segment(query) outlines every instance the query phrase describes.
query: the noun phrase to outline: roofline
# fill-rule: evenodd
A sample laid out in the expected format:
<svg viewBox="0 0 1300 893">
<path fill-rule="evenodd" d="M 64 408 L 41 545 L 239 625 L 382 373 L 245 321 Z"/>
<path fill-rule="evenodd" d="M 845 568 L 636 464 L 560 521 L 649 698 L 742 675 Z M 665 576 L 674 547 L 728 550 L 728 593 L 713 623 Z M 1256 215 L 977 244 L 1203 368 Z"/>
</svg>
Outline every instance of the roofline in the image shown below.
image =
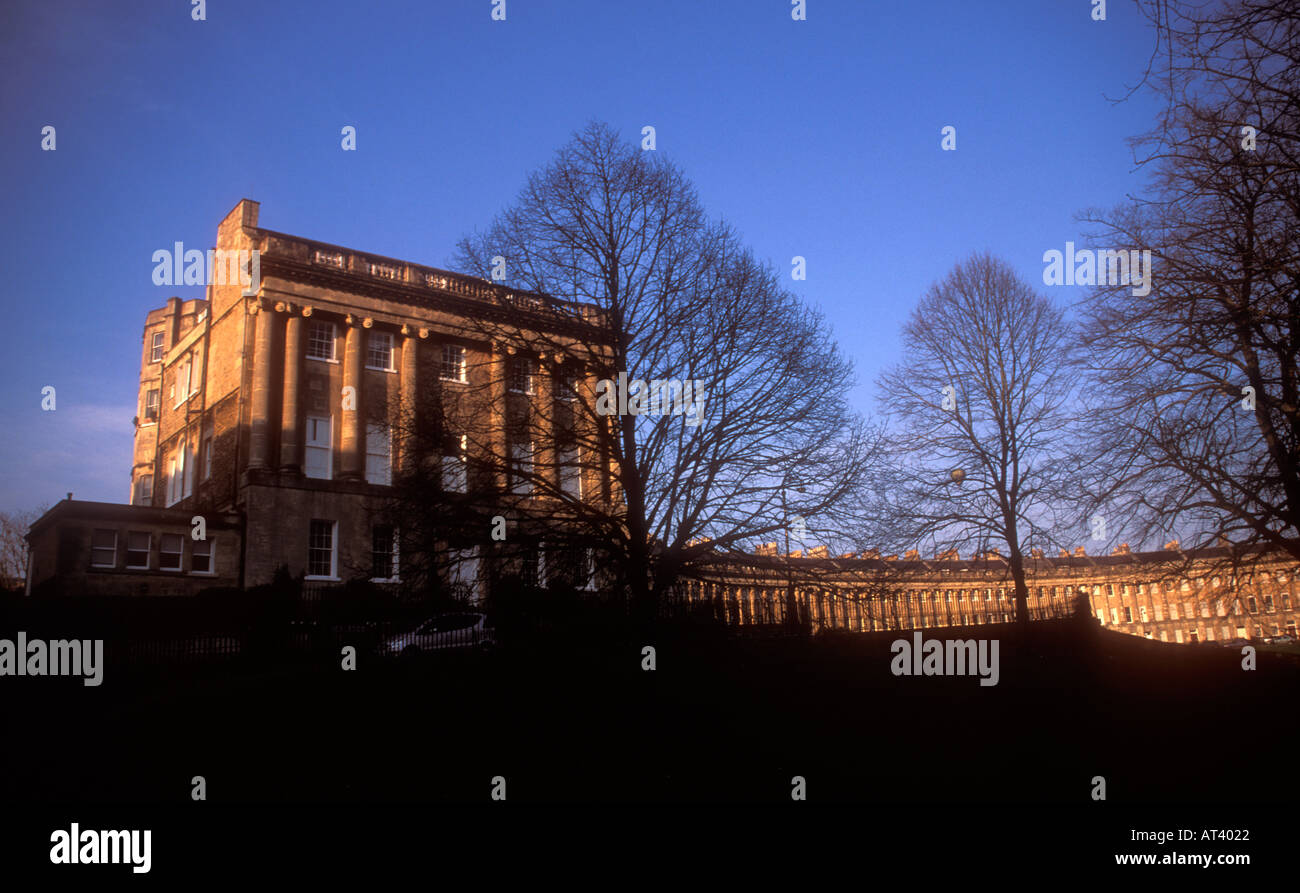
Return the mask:
<svg viewBox="0 0 1300 893">
<path fill-rule="evenodd" d="M 32 537 L 64 516 L 69 515 L 79 519 L 128 521 L 144 524 L 154 524 L 163 523 L 189 526 L 196 515 L 202 514 L 209 528 L 226 529 L 240 525 L 241 515 L 237 512 L 216 512 L 80 500 L 65 499 L 58 502 L 31 524 L 25 536 L 29 543 Z"/>
</svg>

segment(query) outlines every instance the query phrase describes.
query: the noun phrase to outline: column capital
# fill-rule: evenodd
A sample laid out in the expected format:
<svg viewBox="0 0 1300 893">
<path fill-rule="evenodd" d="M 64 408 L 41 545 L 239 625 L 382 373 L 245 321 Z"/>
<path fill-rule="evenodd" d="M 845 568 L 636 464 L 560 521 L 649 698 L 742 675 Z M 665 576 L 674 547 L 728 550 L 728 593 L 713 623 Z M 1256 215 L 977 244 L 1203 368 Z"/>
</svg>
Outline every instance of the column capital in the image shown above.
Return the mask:
<svg viewBox="0 0 1300 893">
<path fill-rule="evenodd" d="M 314 308 L 309 305 L 302 308 L 302 317 L 308 318 L 312 316 Z"/>
</svg>

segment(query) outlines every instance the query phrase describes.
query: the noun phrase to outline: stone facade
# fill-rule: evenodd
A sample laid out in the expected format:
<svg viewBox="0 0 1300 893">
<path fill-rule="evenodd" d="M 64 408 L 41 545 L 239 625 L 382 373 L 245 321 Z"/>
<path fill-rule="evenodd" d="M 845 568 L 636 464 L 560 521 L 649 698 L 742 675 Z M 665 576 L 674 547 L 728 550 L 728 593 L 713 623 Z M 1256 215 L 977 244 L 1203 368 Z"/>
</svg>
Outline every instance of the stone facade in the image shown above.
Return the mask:
<svg viewBox="0 0 1300 893">
<path fill-rule="evenodd" d="M 417 460 L 411 435 L 417 406 L 438 405 L 441 424 L 463 433 L 466 467 L 494 469 L 490 482 L 514 508 L 502 459 L 513 448 L 506 433 L 511 414 L 553 399 L 552 380 L 561 375 L 589 394 L 596 381 L 580 351 L 605 337 L 595 307 L 518 293 L 481 279 L 261 229 L 258 203 L 244 199 L 218 226 L 216 250 L 258 256 L 261 274 L 254 295 L 237 280 L 209 284 L 205 301 L 171 301 L 146 317 L 131 494 L 133 504 L 203 513 L 238 512 L 245 517 L 244 585 L 268 583 L 279 566 L 323 584 L 363 576 L 375 560 L 376 521 L 394 473 Z M 589 458 L 581 463 L 583 499 L 617 500 L 611 469 Z M 538 384 L 514 393 L 510 385 L 510 363 L 527 360 Z M 555 444 L 534 434 L 528 451 L 544 469 L 555 460 Z M 329 562 L 323 552 L 325 524 L 329 525 Z"/>
<path fill-rule="evenodd" d="M 964 561 L 952 552 L 924 561 L 914 552 L 902 558 L 869 553 L 829 558 L 822 554 L 780 556 L 771 544 L 749 558 L 722 558 L 682 585 L 679 594 L 684 600 L 713 602 L 729 622 L 739 624 L 780 623 L 796 613 L 819 629 L 890 630 L 1009 623 L 1015 619 L 1014 588 L 1007 560 L 993 551 Z M 1088 556 L 1083 548 L 1051 558 L 1037 551 L 1025 561 L 1032 617 L 1068 617 L 1079 594 L 1088 596 L 1088 609 L 1103 627 L 1160 641 L 1183 643 L 1295 636 L 1300 618 L 1299 562 L 1285 554 L 1256 552 L 1234 558 L 1227 548 L 1184 554 L 1174 543 L 1160 552 L 1130 552 L 1126 545 L 1105 556 Z"/>
<path fill-rule="evenodd" d="M 29 545 L 28 594 L 139 596 L 194 595 L 205 589 L 240 586 L 243 556 L 241 516 L 232 512 L 206 514 L 198 541 L 192 515 L 185 511 L 71 500 L 60 501 L 32 525 L 27 537 Z"/>
</svg>

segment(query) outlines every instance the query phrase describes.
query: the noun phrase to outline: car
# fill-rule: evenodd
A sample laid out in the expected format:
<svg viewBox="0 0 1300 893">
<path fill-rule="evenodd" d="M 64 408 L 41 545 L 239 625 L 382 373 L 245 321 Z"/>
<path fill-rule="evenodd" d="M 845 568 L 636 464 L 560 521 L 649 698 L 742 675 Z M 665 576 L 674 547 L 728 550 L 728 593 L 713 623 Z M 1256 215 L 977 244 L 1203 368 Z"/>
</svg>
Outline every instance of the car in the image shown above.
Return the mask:
<svg viewBox="0 0 1300 893">
<path fill-rule="evenodd" d="M 387 656 L 415 657 L 428 652 L 436 652 L 454 649 L 474 649 L 480 651 L 489 651 L 497 645 L 495 631 L 485 614 L 474 612 L 457 612 L 437 615 L 425 621 L 409 632 L 392 636 L 381 643 L 380 653 Z"/>
</svg>

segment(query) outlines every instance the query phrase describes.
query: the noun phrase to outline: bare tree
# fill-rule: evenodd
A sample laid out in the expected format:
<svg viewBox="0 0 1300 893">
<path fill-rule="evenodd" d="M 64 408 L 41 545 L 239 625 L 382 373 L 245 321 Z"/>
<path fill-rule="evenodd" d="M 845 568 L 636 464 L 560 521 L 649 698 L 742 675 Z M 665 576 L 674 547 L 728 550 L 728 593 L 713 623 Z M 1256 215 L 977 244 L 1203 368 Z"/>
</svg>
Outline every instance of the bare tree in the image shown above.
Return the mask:
<svg viewBox="0 0 1300 893">
<path fill-rule="evenodd" d="M 1106 516 L 1125 519 L 1133 538 L 1179 539 L 1188 556 L 1211 545 L 1230 544 L 1232 561 L 1280 549 L 1300 559 L 1300 208 L 1300 8 L 1296 4 L 1242 0 L 1206 6 L 1164 1 L 1144 4 L 1159 40 L 1144 84 L 1166 102 L 1153 130 L 1132 140 L 1139 167 L 1151 175 L 1147 193 L 1110 212 L 1088 211 L 1094 245 L 1152 252 L 1150 292 L 1123 282 L 1099 283 L 1084 304 L 1086 345 L 1100 385 L 1094 396 L 1091 494 Z"/>
<path fill-rule="evenodd" d="M 599 123 L 576 133 L 547 166 L 532 174 L 515 202 L 484 231 L 463 239 L 454 266 L 494 282 L 502 313 L 475 318 L 476 337 L 500 346 L 506 358 L 481 377 L 502 414 L 475 449 L 484 466 L 475 500 L 478 513 L 509 516 L 512 524 L 546 526 L 539 538 L 596 550 L 598 564 L 642 605 L 651 606 L 699 561 L 769 540 L 796 515 L 810 530 L 842 528 L 836 516 L 844 496 L 858 485 L 872 450 L 873 434 L 845 405 L 851 370 L 830 339 L 822 319 L 784 288 L 773 270 L 757 261 L 728 226 L 707 218 L 688 179 L 658 152 L 644 152 Z"/>
<path fill-rule="evenodd" d="M 27 572 L 27 545 L 25 536 L 32 523 L 43 514 L 41 510 L 14 513 L 0 512 L 0 590 L 11 590 L 19 588 L 25 583 Z"/>
<path fill-rule="evenodd" d="M 1017 619 L 1028 620 L 1025 552 L 1053 541 L 1060 526 L 1054 511 L 1073 469 L 1065 459 L 1072 401 L 1071 334 L 1063 313 L 1016 276 L 1006 263 L 983 253 L 961 263 L 926 293 L 903 328 L 904 360 L 881 376 L 878 383 L 881 409 L 896 425 L 891 441 L 898 468 L 882 484 L 876 507 L 878 530 L 891 532 L 895 546 L 918 544 L 940 551 L 1005 547 L 1015 590 Z"/>
</svg>

